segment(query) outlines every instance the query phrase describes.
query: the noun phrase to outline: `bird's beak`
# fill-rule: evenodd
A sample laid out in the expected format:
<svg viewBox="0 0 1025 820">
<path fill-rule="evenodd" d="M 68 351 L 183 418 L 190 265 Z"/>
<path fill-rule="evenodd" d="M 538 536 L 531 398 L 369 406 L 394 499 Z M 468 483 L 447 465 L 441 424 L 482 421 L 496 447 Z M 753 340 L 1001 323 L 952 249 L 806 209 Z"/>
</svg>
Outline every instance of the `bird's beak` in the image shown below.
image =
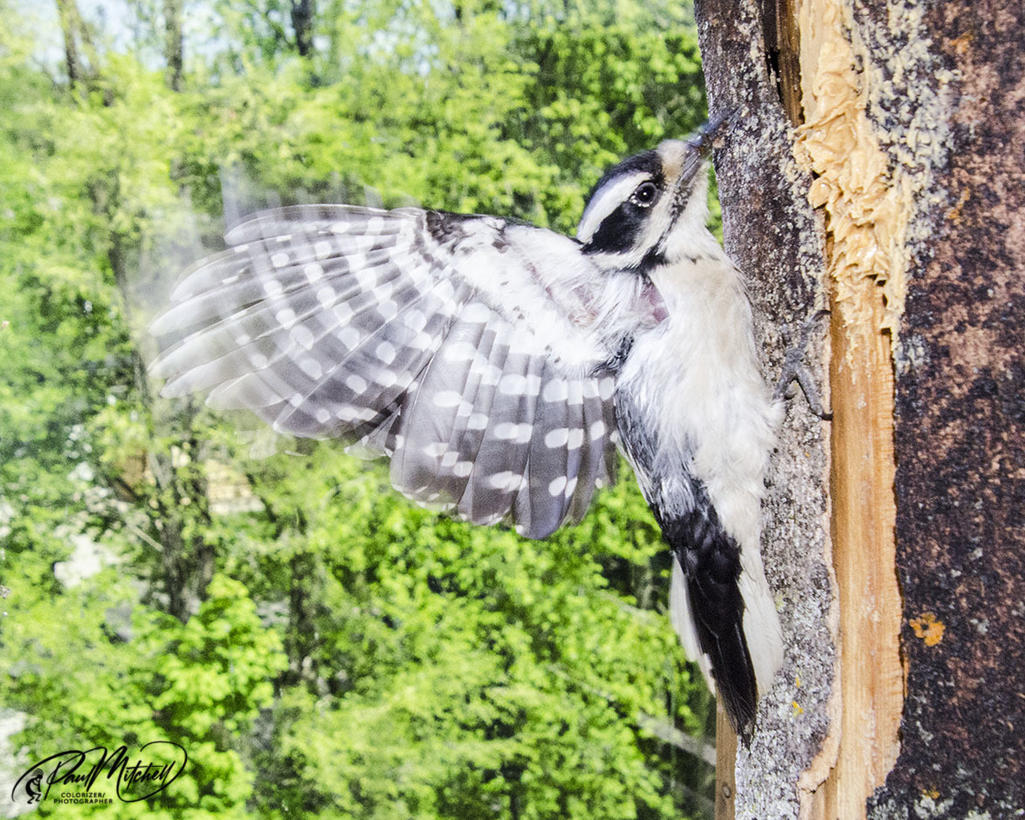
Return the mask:
<svg viewBox="0 0 1025 820">
<path fill-rule="evenodd" d="M 703 173 L 704 161 L 708 159 L 715 142 L 725 131 L 725 124 L 733 111 L 727 111 L 712 118 L 687 140 L 665 140 L 656 148 L 662 160 L 664 170 L 670 180 L 674 180 L 671 188 L 674 204 L 674 214 L 679 213 L 698 176 Z"/>
<path fill-rule="evenodd" d="M 708 120 L 687 143 L 703 157 L 708 157 L 716 140 L 725 132 L 725 125 L 731 117 L 733 111 L 725 111 Z"/>
</svg>

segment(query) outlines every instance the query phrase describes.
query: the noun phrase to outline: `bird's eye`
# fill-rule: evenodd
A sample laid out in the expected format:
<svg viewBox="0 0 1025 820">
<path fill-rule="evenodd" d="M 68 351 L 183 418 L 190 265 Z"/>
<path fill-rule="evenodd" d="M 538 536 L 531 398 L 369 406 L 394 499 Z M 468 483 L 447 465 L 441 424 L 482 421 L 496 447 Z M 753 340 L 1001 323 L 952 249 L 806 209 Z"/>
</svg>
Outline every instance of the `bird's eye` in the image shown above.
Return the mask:
<svg viewBox="0 0 1025 820">
<path fill-rule="evenodd" d="M 657 186 L 652 181 L 646 181 L 637 187 L 631 196 L 631 202 L 636 205 L 643 207 L 649 207 L 656 199 L 658 192 Z"/>
</svg>

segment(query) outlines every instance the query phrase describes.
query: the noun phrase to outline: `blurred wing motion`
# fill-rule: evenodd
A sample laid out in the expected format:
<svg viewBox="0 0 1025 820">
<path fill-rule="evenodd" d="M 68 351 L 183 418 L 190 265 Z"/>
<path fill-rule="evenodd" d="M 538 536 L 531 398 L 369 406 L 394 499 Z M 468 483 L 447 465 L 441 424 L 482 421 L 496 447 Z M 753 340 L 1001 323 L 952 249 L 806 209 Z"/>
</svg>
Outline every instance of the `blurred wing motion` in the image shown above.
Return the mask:
<svg viewBox="0 0 1025 820">
<path fill-rule="evenodd" d="M 152 325 L 154 334 L 179 338 L 153 364 L 154 375 L 166 378 L 166 397 L 207 390 L 211 406 L 252 409 L 279 431 L 305 437 L 339 437 L 390 458 L 392 484 L 411 499 L 485 525 L 507 519 L 529 537 L 546 537 L 568 517 L 581 517 L 596 486 L 613 479 L 614 382 L 604 365 L 615 352 L 595 329 L 610 327 L 609 316 L 631 300 L 644 309 L 635 277 L 625 276 L 611 294 L 628 302 L 609 301 L 609 278 L 581 255 L 577 241 L 544 230 L 489 217 L 470 217 L 413 209 L 386 212 L 350 206 L 298 206 L 259 214 L 227 233 L 228 250 L 203 261 L 187 272 L 172 294 L 173 306 Z"/>
<path fill-rule="evenodd" d="M 596 486 L 613 479 L 613 437 L 618 434 L 674 556 L 670 615 L 686 649 L 718 689 L 733 723 L 746 738 L 754 725 L 758 695 L 769 688 L 784 657 L 780 625 L 759 552 L 763 481 L 778 411 L 760 374 L 751 316 L 742 278 L 707 228 L 705 155 L 710 144 L 707 132 L 690 141 L 668 140 L 609 169 L 592 191 L 575 239 L 503 219 L 410 209 L 389 212 L 338 205 L 292 207 L 257 215 L 228 233 L 226 250 L 188 271 L 153 330 L 167 344 L 153 368 L 169 397 L 204 390 L 215 407 L 252 409 L 280 431 L 305 437 L 337 437 L 391 460 L 391 482 L 411 499 L 484 525 L 509 520 L 521 534 L 540 539 L 585 512 Z"/>
</svg>

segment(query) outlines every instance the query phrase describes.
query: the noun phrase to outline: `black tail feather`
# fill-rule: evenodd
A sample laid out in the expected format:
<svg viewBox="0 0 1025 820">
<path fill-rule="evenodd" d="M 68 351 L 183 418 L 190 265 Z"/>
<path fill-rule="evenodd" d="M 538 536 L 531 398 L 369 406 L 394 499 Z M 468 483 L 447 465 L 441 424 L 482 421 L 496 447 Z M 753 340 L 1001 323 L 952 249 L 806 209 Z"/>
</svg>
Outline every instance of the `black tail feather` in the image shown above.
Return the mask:
<svg viewBox="0 0 1025 820">
<path fill-rule="evenodd" d="M 672 547 L 684 571 L 692 614 L 702 651 L 708 656 L 720 698 L 738 735 L 746 739 L 753 728 L 758 695 L 756 677 L 743 630 L 744 603 L 738 585 L 741 570 L 739 546 L 723 529 L 703 487 L 694 481 L 695 505 L 689 513 L 658 520 L 665 536 Z"/>
</svg>

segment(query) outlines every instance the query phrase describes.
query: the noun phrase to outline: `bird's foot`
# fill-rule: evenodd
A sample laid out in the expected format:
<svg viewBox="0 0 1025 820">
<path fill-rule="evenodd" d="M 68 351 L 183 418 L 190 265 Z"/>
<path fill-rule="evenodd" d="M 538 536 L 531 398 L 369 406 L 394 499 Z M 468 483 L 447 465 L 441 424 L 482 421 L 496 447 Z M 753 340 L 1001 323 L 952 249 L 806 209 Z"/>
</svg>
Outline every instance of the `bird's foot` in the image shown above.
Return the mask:
<svg viewBox="0 0 1025 820">
<path fill-rule="evenodd" d="M 804 394 L 812 412 L 821 419 L 829 421 L 833 418 L 832 412 L 824 410 L 816 385 L 804 362 L 804 359 L 811 333 L 816 323 L 823 317 L 829 315 L 829 310 L 822 309 L 815 312 L 803 322 L 799 342 L 788 348 L 785 354 L 781 373 L 773 394 L 774 400 L 790 399 L 797 395 L 792 383 L 797 382 Z"/>
</svg>

